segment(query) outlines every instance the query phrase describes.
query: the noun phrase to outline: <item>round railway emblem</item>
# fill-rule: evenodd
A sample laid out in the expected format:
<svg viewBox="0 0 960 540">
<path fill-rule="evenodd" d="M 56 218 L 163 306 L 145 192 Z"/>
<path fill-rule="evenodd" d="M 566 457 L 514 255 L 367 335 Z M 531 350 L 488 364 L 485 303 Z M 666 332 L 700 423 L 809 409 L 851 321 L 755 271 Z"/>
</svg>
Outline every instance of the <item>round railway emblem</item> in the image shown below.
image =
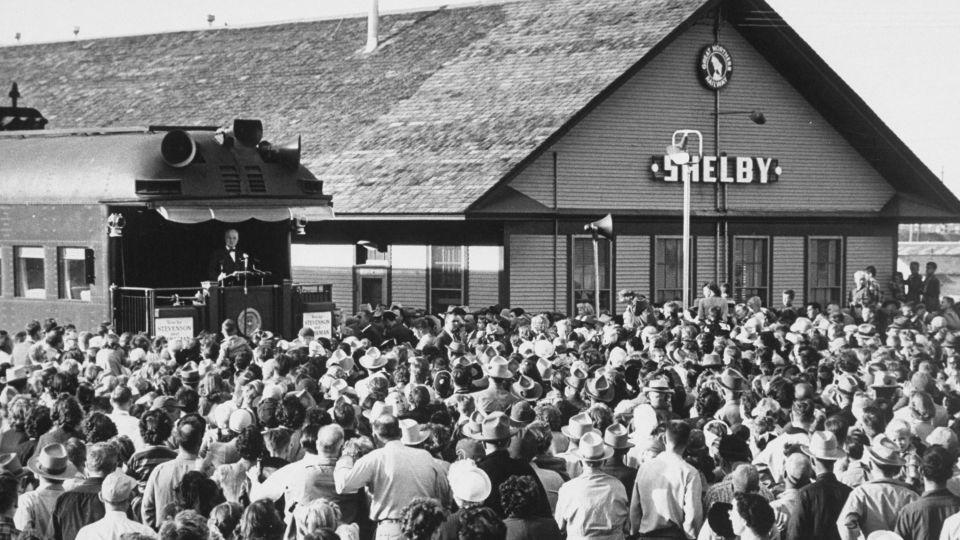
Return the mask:
<svg viewBox="0 0 960 540">
<path fill-rule="evenodd" d="M 723 45 L 714 44 L 704 48 L 701 53 L 698 68 L 700 78 L 704 85 L 713 90 L 719 90 L 728 83 L 732 73 L 732 59 L 730 54 Z"/>
<path fill-rule="evenodd" d="M 248 336 L 260 330 L 262 326 L 262 318 L 259 312 L 255 308 L 249 307 L 240 312 L 237 318 L 239 330 L 244 335 Z"/>
</svg>

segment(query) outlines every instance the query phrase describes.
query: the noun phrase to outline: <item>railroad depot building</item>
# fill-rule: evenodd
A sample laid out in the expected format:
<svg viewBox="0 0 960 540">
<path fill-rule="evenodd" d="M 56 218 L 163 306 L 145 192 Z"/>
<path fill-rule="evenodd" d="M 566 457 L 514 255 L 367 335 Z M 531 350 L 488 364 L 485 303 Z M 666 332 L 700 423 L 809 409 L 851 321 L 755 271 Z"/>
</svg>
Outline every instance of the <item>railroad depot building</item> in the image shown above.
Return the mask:
<svg viewBox="0 0 960 540">
<path fill-rule="evenodd" d="M 333 197 L 336 219 L 308 223 L 304 236 L 294 236 L 287 271 L 296 281 L 333 284 L 333 300 L 347 312 L 364 303 L 397 303 L 440 311 L 448 305 L 505 305 L 566 312 L 595 295 L 592 243 L 583 225 L 612 213 L 616 238 L 600 241 L 600 305 L 617 309 L 617 289 L 632 289 L 660 302 L 681 297 L 681 212 L 684 174 L 692 179 L 691 283 L 695 297 L 704 281 L 729 282 L 737 299 L 758 295 L 772 305 L 784 289 L 794 289 L 798 301 L 842 302 L 851 288 L 853 271 L 875 265 L 880 283 L 888 284 L 897 262 L 897 230 L 899 223 L 960 221 L 960 202 L 855 93 L 766 3 L 760 0 L 531 0 L 381 16 L 376 49 L 365 53 L 368 16 L 242 29 L 226 29 L 0 48 L 0 73 L 19 82 L 24 104 L 43 110 L 52 127 L 224 124 L 237 115 L 259 119 L 282 135 L 304 135 L 303 163 Z M 17 297 L 15 248 L 56 247 L 54 237 L 17 246 L 0 219 L 3 299 Z M 664 156 L 677 130 L 697 130 L 687 148 L 703 158 L 682 168 Z"/>
</svg>

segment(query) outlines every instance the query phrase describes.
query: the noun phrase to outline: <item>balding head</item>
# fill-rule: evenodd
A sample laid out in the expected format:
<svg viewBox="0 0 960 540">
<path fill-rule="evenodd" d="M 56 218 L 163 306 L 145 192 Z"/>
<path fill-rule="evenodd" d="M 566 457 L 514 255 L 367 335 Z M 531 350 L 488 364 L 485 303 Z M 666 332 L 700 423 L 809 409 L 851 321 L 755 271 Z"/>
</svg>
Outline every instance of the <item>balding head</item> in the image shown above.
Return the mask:
<svg viewBox="0 0 960 540">
<path fill-rule="evenodd" d="M 344 441 L 345 434 L 343 429 L 340 425 L 333 423 L 321 427 L 317 433 L 316 446 L 318 453 L 323 456 L 334 457 L 338 456 Z"/>
</svg>

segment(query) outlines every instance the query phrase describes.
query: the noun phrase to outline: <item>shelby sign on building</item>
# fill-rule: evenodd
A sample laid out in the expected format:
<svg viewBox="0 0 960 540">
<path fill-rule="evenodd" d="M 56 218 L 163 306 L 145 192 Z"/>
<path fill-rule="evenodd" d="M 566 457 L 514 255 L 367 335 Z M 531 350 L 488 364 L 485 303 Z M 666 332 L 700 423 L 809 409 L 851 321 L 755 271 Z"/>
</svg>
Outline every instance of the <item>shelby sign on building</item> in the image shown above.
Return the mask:
<svg viewBox="0 0 960 540">
<path fill-rule="evenodd" d="M 667 155 L 654 157 L 650 167 L 655 180 L 670 182 L 682 182 L 689 176 L 689 182 L 744 184 L 765 184 L 777 182 L 782 172 L 777 159 L 760 157 L 704 156 L 697 161 L 681 165 L 674 163 Z"/>
</svg>

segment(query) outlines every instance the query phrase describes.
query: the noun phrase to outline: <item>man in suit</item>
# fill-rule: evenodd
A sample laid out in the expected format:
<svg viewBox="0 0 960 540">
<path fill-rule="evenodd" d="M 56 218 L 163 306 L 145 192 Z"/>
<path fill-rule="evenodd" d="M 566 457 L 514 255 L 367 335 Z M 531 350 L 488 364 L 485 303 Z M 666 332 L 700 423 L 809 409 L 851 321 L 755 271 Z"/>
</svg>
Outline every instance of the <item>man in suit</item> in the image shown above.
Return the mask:
<svg viewBox="0 0 960 540">
<path fill-rule="evenodd" d="M 224 240 L 225 246 L 214 251 L 211 255 L 208 267 L 208 276 L 210 280 L 221 281 L 228 277 L 235 271 L 244 270 L 244 265 L 243 254 L 237 247 L 239 239 L 239 234 L 237 230 L 233 229 L 228 229 L 224 235 Z"/>
</svg>

